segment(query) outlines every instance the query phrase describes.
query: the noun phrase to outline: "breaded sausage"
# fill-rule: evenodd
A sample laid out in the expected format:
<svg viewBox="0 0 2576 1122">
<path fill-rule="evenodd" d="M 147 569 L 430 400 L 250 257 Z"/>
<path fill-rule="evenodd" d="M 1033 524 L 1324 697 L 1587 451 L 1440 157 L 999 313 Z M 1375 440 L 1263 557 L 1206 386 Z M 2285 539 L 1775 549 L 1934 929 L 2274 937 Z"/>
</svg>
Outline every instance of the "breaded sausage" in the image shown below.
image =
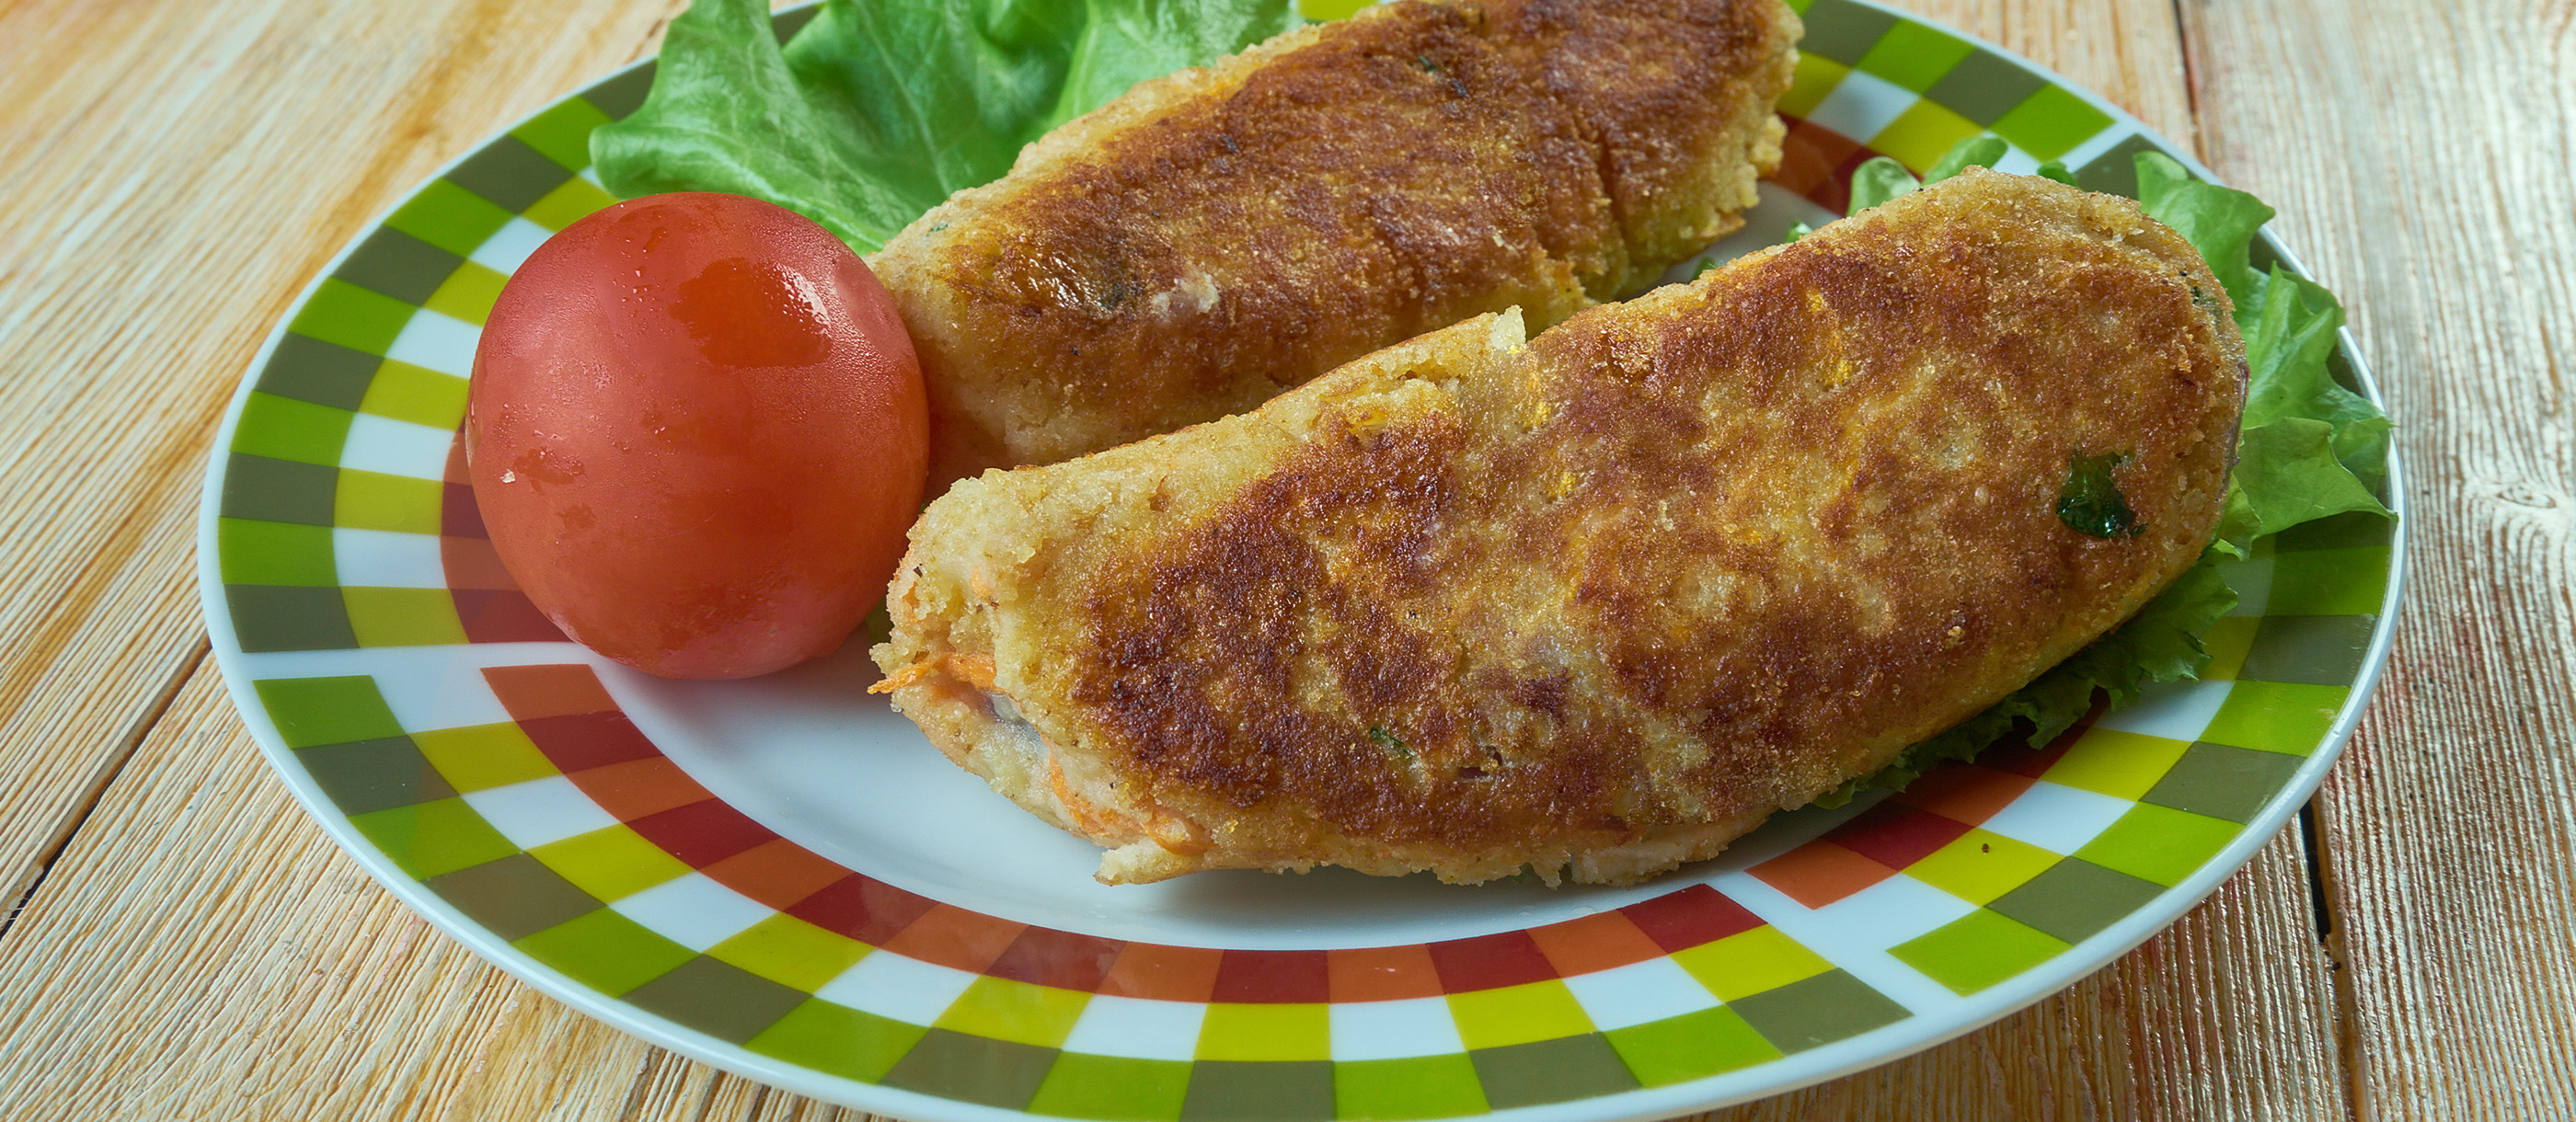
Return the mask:
<svg viewBox="0 0 2576 1122">
<path fill-rule="evenodd" d="M 2129 617 L 2195 560 L 2218 523 L 2245 389 L 2244 354 L 2225 294 L 2192 246 L 2127 200 L 1975 169 L 1797 241 L 1631 302 L 1588 310 L 1526 343 L 1515 315 L 1487 316 L 1366 357 L 1244 414 L 1072 462 L 964 481 L 925 512 L 892 592 L 893 640 L 875 650 L 900 708 L 949 756 L 1034 812 L 1108 847 L 1101 879 L 1137 883 L 1213 868 L 1301 869 L 1321 863 L 1474 882 L 1532 867 L 1550 881 L 1629 882 L 1711 854 L 1774 811 L 1797 807 L 1991 704 Z M 2077 463 L 2112 466 L 2127 528 L 2082 530 L 2057 509 Z"/>
<path fill-rule="evenodd" d="M 1636 287 L 1740 224 L 1759 175 L 1778 164 L 1782 127 L 1771 106 L 1792 80 L 1798 21 L 1779 0 L 1406 0 L 1284 35 L 1220 63 L 1151 81 L 1030 145 L 1006 179 L 960 193 L 901 232 L 871 259 L 912 333 L 932 397 L 931 493 L 986 468 L 1054 462 L 1250 408 L 1354 357 L 1477 314 L 1517 305 L 1539 327 Z"/>
</svg>

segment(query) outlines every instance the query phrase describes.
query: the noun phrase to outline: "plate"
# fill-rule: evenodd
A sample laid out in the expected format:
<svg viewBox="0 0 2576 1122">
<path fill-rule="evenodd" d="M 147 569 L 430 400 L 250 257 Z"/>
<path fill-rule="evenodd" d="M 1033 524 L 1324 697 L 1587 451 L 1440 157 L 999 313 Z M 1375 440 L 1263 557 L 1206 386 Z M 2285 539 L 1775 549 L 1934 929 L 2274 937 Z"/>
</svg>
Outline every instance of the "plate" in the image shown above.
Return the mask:
<svg viewBox="0 0 2576 1122">
<path fill-rule="evenodd" d="M 2388 520 L 2339 518 L 2269 539 L 2226 573 L 2244 602 L 2211 633 L 2211 672 L 2035 749 L 2000 750 L 1927 776 L 1902 795 L 1781 815 L 1721 857 L 1636 888 L 1448 887 L 1427 879 L 1225 872 L 1114 890 L 1090 880 L 1097 852 L 993 795 L 862 690 L 875 675 L 859 649 L 758 681 L 699 683 L 653 680 L 566 644 L 499 567 L 463 477 L 457 436 L 478 329 L 507 275 L 553 231 L 612 201 L 586 166 L 588 131 L 637 108 L 651 80 L 648 61 L 554 104 L 453 163 L 385 215 L 316 277 L 253 363 L 221 429 L 200 508 L 200 587 L 214 651 L 250 732 L 317 822 L 392 893 L 488 960 L 581 1010 L 655 1043 L 795 1092 L 924 1122 L 1042 1116 L 1109 1119 L 1636 1118 L 1681 1114 L 1788 1089 L 1897 1057 L 1986 1023 L 2080 978 L 2180 916 L 2280 829 L 2340 750 L 2385 659 L 2403 549 Z M 2182 154 L 2118 109 L 1991 45 L 1855 0 L 1797 0 L 1809 27 L 1787 115 L 1788 157 L 1723 258 L 1841 213 L 1851 169 L 1878 152 L 1922 170 L 1958 139 L 1989 129 L 2011 143 L 2007 172 L 2058 158 L 2095 189 L 2131 190 L 2135 152 Z M 2346 337 L 2338 369 L 2373 393 Z"/>
</svg>

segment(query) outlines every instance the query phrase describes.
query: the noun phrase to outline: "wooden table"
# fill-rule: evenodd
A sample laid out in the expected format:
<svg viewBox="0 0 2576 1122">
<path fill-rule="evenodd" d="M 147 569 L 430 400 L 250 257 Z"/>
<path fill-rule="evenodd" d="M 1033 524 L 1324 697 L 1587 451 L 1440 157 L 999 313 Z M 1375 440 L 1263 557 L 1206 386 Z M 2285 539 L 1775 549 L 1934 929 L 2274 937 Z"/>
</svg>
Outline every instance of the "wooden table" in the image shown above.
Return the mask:
<svg viewBox="0 0 2576 1122">
<path fill-rule="evenodd" d="M 327 841 L 273 777 L 226 700 L 198 613 L 192 556 L 198 493 L 214 428 L 251 354 L 303 284 L 371 215 L 498 126 L 655 47 L 677 0 L 332 4 L 311 0 L 0 0 L 0 653 L 0 1118 L 785 1119 L 842 1113 L 658 1050 L 579 1015 L 483 964 L 385 895 Z M 2358 736 L 2301 821 L 2180 924 L 2097 975 L 1985 1030 L 1860 1075 L 1717 1114 L 1715 1118 L 2576 1117 L 2576 879 L 2566 860 L 2576 833 L 2576 405 L 2559 347 L 2576 345 L 2576 4 L 2566 0 L 1907 0 L 1908 5 L 2028 55 L 2122 104 L 2282 211 L 2276 227 L 2340 295 L 2387 394 L 2411 481 L 2413 568 L 2393 662 Z"/>
</svg>

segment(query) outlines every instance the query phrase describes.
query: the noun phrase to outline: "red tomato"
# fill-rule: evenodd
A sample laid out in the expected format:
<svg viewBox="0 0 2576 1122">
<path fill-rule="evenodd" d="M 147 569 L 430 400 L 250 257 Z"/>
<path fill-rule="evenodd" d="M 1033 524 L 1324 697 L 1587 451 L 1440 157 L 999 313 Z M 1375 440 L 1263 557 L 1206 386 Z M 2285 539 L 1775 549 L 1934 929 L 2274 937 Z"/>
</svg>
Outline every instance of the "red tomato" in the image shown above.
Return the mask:
<svg viewBox="0 0 2576 1122">
<path fill-rule="evenodd" d="M 922 499 L 927 455 L 927 412 L 917 356 L 883 286 L 857 256 L 817 224 L 779 206 L 737 195 L 698 193 L 651 196 L 614 205 L 565 229 L 534 252 L 503 289 L 480 340 L 470 391 L 465 443 L 475 494 L 500 560 L 538 607 L 573 639 L 614 660 L 666 677 L 727 678 L 765 673 L 832 651 L 883 597 Z"/>
</svg>

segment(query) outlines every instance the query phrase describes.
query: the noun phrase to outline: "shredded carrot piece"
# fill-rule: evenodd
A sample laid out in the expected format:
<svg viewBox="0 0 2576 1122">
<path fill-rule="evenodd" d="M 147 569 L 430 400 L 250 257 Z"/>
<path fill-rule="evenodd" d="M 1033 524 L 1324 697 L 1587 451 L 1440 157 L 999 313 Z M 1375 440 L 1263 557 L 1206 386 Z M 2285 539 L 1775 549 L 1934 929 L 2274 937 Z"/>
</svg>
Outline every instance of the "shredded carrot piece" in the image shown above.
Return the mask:
<svg viewBox="0 0 2576 1122">
<path fill-rule="evenodd" d="M 913 663 L 897 671 L 870 687 L 867 692 L 874 694 L 890 693 L 913 684 L 937 671 L 936 659 Z"/>
</svg>

